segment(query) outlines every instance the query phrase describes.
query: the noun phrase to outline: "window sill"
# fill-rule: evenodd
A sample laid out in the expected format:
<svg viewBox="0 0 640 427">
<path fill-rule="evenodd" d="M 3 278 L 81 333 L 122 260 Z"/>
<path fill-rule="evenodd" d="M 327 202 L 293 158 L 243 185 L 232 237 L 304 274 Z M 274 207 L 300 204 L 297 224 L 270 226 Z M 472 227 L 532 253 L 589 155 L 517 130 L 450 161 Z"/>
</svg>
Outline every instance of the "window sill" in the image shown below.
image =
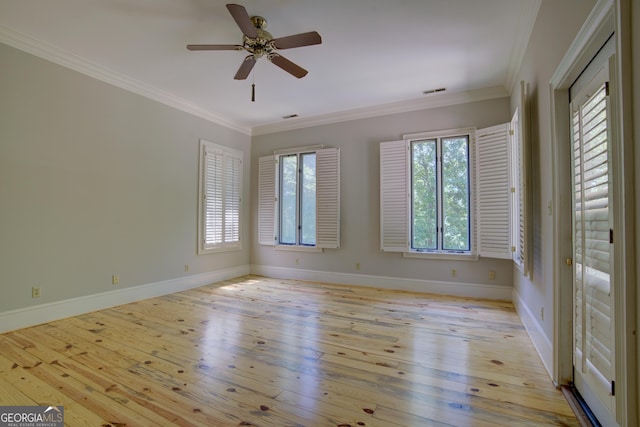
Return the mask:
<svg viewBox="0 0 640 427">
<path fill-rule="evenodd" d="M 406 258 L 423 259 L 446 260 L 457 260 L 474 261 L 478 261 L 478 257 L 476 254 L 468 253 L 443 253 L 421 252 L 416 252 L 403 252 L 403 257 Z"/>
<path fill-rule="evenodd" d="M 232 245 L 234 246 L 228 245 L 230 246 L 223 246 L 200 249 L 198 251 L 198 255 L 204 255 L 214 253 L 227 252 L 238 251 L 242 250 L 242 246 L 240 245 Z"/>
<path fill-rule="evenodd" d="M 306 252 L 312 252 L 319 253 L 324 252 L 322 248 L 313 247 L 309 246 L 291 245 L 276 245 L 275 244 L 274 249 L 278 251 L 283 251 Z"/>
</svg>

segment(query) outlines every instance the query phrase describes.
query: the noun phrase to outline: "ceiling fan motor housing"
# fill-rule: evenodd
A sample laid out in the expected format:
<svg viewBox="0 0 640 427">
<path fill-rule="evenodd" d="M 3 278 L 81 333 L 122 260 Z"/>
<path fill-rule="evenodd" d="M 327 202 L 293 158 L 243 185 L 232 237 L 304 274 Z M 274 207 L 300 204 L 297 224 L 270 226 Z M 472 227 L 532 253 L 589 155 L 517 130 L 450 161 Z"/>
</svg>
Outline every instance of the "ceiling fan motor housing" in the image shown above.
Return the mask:
<svg viewBox="0 0 640 427">
<path fill-rule="evenodd" d="M 273 36 L 267 31 L 265 29 L 267 25 L 267 21 L 262 17 L 258 16 L 254 16 L 250 18 L 256 30 L 258 36 L 255 38 L 251 38 L 245 35 L 243 37 L 243 45 L 244 49 L 252 54 L 257 59 L 272 52 L 275 48 L 272 42 Z"/>
</svg>

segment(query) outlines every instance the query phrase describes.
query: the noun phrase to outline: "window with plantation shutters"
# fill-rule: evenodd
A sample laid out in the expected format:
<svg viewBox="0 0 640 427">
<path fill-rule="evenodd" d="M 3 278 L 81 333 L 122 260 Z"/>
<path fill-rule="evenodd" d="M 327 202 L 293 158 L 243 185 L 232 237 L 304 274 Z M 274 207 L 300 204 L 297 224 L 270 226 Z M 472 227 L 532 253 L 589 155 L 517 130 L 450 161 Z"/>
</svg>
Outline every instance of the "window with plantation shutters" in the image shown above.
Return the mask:
<svg viewBox="0 0 640 427">
<path fill-rule="evenodd" d="M 509 150 L 511 122 L 483 129 L 465 129 L 406 135 L 403 140 L 380 143 L 380 226 L 381 251 L 403 252 L 406 257 L 455 256 L 464 255 L 508 259 L 513 257 L 514 244 L 513 235 L 518 235 L 521 259 L 525 257 L 525 217 L 523 197 L 524 170 L 520 166 L 524 161 L 520 153 Z M 513 125 L 522 129 L 515 118 Z"/>
<path fill-rule="evenodd" d="M 405 256 L 416 257 L 473 255 L 475 243 L 475 206 L 473 186 L 474 154 L 474 128 L 405 135 L 403 140 L 380 143 L 380 228 L 381 250 L 388 252 L 403 252 Z"/>
<path fill-rule="evenodd" d="M 201 140 L 200 145 L 200 171 L 199 224 L 198 253 L 202 254 L 217 251 L 241 249 L 241 228 L 242 160 L 243 156 L 242 152 Z"/>
<path fill-rule="evenodd" d="M 337 147 L 324 149 L 319 146 L 287 150 L 259 158 L 258 218 L 258 240 L 260 244 L 291 248 L 338 248 L 340 243 L 340 151 Z"/>
</svg>

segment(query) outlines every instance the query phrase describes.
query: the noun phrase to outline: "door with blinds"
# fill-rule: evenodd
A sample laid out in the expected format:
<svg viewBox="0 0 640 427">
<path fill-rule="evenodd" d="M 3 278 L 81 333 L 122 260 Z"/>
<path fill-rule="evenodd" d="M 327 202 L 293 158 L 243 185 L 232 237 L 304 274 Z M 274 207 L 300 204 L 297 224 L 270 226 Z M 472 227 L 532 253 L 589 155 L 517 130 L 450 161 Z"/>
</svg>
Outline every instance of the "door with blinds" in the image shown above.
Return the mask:
<svg viewBox="0 0 640 427">
<path fill-rule="evenodd" d="M 602 54 L 595 59 L 571 88 L 570 92 L 573 187 L 573 267 L 574 309 L 573 348 L 574 380 L 576 387 L 596 416 L 602 421 L 615 414 L 615 365 L 615 329 L 613 302 L 613 236 L 611 174 L 610 162 L 611 154 L 611 115 L 609 93 L 608 55 Z"/>
</svg>

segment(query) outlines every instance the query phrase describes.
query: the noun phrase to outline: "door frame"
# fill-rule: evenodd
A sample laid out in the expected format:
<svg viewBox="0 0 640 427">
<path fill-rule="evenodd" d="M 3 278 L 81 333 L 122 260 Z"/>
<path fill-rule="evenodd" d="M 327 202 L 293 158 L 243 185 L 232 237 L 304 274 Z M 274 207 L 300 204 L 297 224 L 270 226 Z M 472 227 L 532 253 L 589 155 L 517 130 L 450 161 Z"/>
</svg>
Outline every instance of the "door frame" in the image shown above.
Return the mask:
<svg viewBox="0 0 640 427">
<path fill-rule="evenodd" d="M 634 209 L 633 142 L 631 130 L 631 104 L 629 96 L 631 92 L 630 53 L 630 0 L 599 0 L 596 4 L 550 80 L 553 202 L 554 209 L 553 222 L 553 285 L 554 299 L 553 352 L 553 379 L 557 386 L 571 383 L 573 375 L 573 287 L 565 284 L 573 282 L 572 267 L 565 262 L 572 258 L 571 215 L 571 171 L 569 167 L 571 152 L 569 101 L 569 88 L 610 36 L 615 33 L 616 59 L 610 72 L 614 81 L 612 97 L 612 131 L 620 143 L 612 153 L 613 183 L 612 190 L 617 201 L 613 208 L 615 253 L 619 255 L 614 259 L 614 302 L 616 334 L 615 338 L 616 418 L 620 426 L 638 426 L 637 399 L 637 359 L 635 329 L 636 308 L 634 234 L 635 214 Z"/>
</svg>

